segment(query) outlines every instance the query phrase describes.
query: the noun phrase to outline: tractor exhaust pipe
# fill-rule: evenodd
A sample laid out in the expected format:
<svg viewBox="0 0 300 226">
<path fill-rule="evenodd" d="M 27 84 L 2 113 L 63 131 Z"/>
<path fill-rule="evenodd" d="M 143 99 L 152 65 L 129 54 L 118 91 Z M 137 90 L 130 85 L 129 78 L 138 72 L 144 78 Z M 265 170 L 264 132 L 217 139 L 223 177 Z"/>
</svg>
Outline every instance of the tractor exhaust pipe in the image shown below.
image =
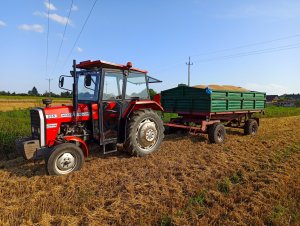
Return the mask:
<svg viewBox="0 0 300 226">
<path fill-rule="evenodd" d="M 72 75 L 74 79 L 73 86 L 73 110 L 75 119 L 75 123 L 77 123 L 77 119 L 78 103 L 78 92 L 77 85 L 78 81 L 76 71 L 76 60 L 73 60 L 73 71 Z"/>
</svg>

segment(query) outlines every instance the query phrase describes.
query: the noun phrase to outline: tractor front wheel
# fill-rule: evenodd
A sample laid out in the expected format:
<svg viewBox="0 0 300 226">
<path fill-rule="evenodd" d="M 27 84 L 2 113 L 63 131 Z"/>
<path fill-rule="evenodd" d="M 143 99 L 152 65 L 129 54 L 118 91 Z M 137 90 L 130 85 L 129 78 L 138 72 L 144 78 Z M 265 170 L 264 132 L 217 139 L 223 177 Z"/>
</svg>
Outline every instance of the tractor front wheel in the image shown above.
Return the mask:
<svg viewBox="0 0 300 226">
<path fill-rule="evenodd" d="M 49 175 L 64 175 L 81 169 L 84 163 L 84 156 L 82 151 L 79 147 L 72 143 L 66 143 L 55 146 L 51 152 L 46 158 L 45 160 L 46 170 Z"/>
<path fill-rule="evenodd" d="M 149 109 L 144 109 L 135 112 L 130 119 L 128 123 L 127 130 L 127 137 L 126 141 L 124 145 L 125 150 L 133 155 L 138 156 L 144 156 L 149 154 L 155 151 L 159 148 L 162 141 L 164 137 L 164 130 L 163 123 L 161 119 L 153 110 Z"/>
</svg>

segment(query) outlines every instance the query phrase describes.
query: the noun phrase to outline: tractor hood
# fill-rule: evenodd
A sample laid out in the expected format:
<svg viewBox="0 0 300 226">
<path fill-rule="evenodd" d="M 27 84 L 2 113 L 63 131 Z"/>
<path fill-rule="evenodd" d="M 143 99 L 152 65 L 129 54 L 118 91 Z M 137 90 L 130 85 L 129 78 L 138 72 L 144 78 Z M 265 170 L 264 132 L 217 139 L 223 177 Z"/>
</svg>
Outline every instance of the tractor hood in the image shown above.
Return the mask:
<svg viewBox="0 0 300 226">
<path fill-rule="evenodd" d="M 59 106 L 40 108 L 36 108 L 31 110 L 31 124 L 33 137 L 34 136 L 38 137 L 40 141 L 41 147 L 50 146 L 54 144 L 57 137 L 56 137 L 62 124 L 75 122 L 75 116 L 73 110 L 73 106 L 62 105 L 64 106 Z M 77 118 L 77 122 L 81 122 L 88 121 L 92 116 L 96 121 L 98 118 L 98 108 L 97 104 L 79 104 L 78 107 Z"/>
<path fill-rule="evenodd" d="M 72 105 L 64 105 L 62 106 L 46 107 L 44 108 L 44 112 L 46 120 L 46 124 L 51 123 L 57 123 L 57 122 L 61 123 L 70 122 L 74 120 L 75 120 L 74 109 Z M 91 113 L 87 104 L 79 104 L 78 106 L 77 117 L 77 121 L 86 121 L 90 119 L 91 115 Z M 93 117 L 94 119 L 98 119 L 98 115 L 97 113 L 98 109 L 97 104 L 92 104 L 92 111 Z"/>
</svg>

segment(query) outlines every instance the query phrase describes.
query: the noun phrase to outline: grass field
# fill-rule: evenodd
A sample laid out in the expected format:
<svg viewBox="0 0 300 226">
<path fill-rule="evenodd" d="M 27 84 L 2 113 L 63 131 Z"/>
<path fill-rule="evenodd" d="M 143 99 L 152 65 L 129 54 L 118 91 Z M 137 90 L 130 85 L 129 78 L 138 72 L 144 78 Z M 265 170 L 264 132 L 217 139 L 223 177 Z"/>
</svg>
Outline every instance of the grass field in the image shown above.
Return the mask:
<svg viewBox="0 0 300 226">
<path fill-rule="evenodd" d="M 265 109 L 265 113 L 263 114 L 257 114 L 254 116 L 261 118 L 275 118 L 282 117 L 295 116 L 300 115 L 300 107 L 281 107 L 273 106 L 269 106 Z M 169 118 L 175 118 L 179 116 L 176 114 L 169 113 L 165 113 L 163 118 L 165 122 L 167 122 L 171 119 Z"/>
<path fill-rule="evenodd" d="M 12 158 L 16 156 L 16 154 L 14 151 L 14 141 L 19 137 L 26 136 L 30 135 L 30 117 L 28 109 L 8 111 L 3 111 L 0 107 L 0 159 L 7 158 Z M 274 118 L 292 116 L 300 115 L 300 108 L 272 107 L 267 107 L 265 115 L 258 114 L 258 117 L 265 118 Z M 166 113 L 163 117 L 164 122 L 168 122 L 172 118 L 176 118 L 178 114 L 170 114 Z M 12 108 L 12 103 L 10 103 L 8 108 Z"/>
<path fill-rule="evenodd" d="M 260 115 L 257 117 L 264 118 L 276 118 L 280 117 L 295 116 L 300 115 L 300 107 L 281 107 L 273 106 L 269 106 L 266 108 L 265 115 Z"/>
<path fill-rule="evenodd" d="M 255 136 L 244 136 L 240 130 L 228 129 L 227 141 L 222 145 L 208 144 L 207 135 L 193 136 L 167 135 L 159 151 L 144 158 L 130 157 L 126 152 L 103 156 L 100 150 L 92 150 L 82 170 L 67 176 L 57 177 L 46 176 L 43 162 L 29 162 L 15 156 L 14 149 L 14 141 L 17 137 L 28 135 L 30 131 L 29 114 L 28 110 L 0 112 L 0 225 L 296 225 L 300 225 L 300 113 L 299 109 L 271 107 L 267 110 L 261 121 L 259 133 Z M 166 114 L 165 119 L 176 116 Z M 286 115 L 299 115 L 289 117 Z"/>
</svg>

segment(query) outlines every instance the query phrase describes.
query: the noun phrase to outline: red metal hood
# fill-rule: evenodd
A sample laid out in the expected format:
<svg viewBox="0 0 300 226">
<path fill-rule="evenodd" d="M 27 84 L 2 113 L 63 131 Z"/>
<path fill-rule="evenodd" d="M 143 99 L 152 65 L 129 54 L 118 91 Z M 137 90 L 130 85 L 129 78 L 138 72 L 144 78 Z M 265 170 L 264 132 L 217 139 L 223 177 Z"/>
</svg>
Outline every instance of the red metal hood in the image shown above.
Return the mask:
<svg viewBox="0 0 300 226">
<path fill-rule="evenodd" d="M 47 123 L 51 123 L 59 121 L 61 123 L 66 122 L 70 122 L 75 119 L 74 118 L 74 110 L 72 105 L 65 105 L 61 106 L 57 106 L 49 107 L 44 108 L 45 117 Z M 77 120 L 80 121 L 85 121 L 90 119 L 91 115 L 90 116 L 91 113 L 87 104 L 79 104 L 78 107 L 77 116 Z M 93 117 L 94 119 L 98 119 L 98 115 L 97 113 L 98 109 L 97 104 L 93 104 L 92 107 L 92 111 Z"/>
</svg>

